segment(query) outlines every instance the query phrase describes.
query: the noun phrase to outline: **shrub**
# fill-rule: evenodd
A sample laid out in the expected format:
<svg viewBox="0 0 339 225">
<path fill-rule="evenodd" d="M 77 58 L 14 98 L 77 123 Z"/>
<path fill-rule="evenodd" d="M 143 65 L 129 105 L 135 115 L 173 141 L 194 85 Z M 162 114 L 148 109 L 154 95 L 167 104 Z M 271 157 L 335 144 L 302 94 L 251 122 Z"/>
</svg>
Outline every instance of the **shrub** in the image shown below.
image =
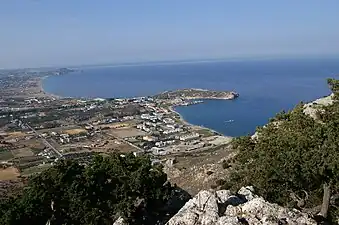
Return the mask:
<svg viewBox="0 0 339 225">
<path fill-rule="evenodd" d="M 279 113 L 268 125 L 263 128 L 257 129 L 260 135 L 254 140 L 249 136 L 238 138 L 233 142 L 233 146 L 237 149 L 239 153 L 236 157 L 236 164 L 233 169 L 230 182 L 235 189 L 241 186 L 253 185 L 261 195 L 270 201 L 276 202 L 285 205 L 292 205 L 296 198 L 291 198 L 291 195 L 300 197 L 305 191 L 308 196 L 306 203 L 301 207 L 313 207 L 322 204 L 324 193 L 334 194 L 339 193 L 339 102 L 336 101 L 331 105 L 323 107 L 319 113 L 322 121 L 316 121 L 303 113 L 303 104 L 300 104 L 291 111 L 287 113 Z M 331 79 L 328 83 L 336 94 L 339 86 L 339 81 Z M 279 120 L 279 124 L 274 122 Z"/>
</svg>

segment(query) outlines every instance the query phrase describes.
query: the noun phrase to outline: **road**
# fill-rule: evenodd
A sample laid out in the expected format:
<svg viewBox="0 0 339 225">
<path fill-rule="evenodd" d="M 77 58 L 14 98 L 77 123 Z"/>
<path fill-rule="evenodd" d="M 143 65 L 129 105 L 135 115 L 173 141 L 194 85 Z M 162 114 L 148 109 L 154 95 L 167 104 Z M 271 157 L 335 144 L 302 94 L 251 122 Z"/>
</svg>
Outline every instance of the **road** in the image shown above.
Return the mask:
<svg viewBox="0 0 339 225">
<path fill-rule="evenodd" d="M 60 152 L 54 147 L 43 137 L 39 134 L 36 130 L 26 123 L 22 123 L 23 125 L 27 127 L 32 131 L 33 131 L 36 136 L 42 140 L 43 144 L 47 147 L 51 149 L 60 157 L 62 157 L 63 156 L 61 152 Z"/>
</svg>

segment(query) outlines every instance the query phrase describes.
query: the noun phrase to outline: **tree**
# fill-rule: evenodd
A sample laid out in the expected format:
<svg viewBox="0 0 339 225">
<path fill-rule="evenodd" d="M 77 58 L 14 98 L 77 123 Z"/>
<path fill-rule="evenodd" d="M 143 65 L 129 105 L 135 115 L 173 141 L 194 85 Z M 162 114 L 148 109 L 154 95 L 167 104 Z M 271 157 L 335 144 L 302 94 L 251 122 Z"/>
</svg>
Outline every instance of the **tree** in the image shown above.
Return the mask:
<svg viewBox="0 0 339 225">
<path fill-rule="evenodd" d="M 332 92 L 334 93 L 336 99 L 337 97 L 338 99 L 339 89 L 339 80 L 333 79 L 334 78 L 329 78 L 327 81 Z"/>
<path fill-rule="evenodd" d="M 30 180 L 22 195 L 18 197 L 0 205 L 0 217 L 2 224 L 46 224 L 47 220 L 52 224 L 73 224 L 77 225 L 84 224 L 112 224 L 115 219 L 122 216 L 128 221 L 134 224 L 152 224 L 157 217 L 163 213 L 162 210 L 170 196 L 172 191 L 170 184 L 166 184 L 167 177 L 162 171 L 162 167 L 152 166 L 149 157 L 135 157 L 131 154 L 122 157 L 117 154 L 107 157 L 98 156 L 86 166 L 81 165 L 74 161 L 63 160 L 51 168 Z"/>
</svg>

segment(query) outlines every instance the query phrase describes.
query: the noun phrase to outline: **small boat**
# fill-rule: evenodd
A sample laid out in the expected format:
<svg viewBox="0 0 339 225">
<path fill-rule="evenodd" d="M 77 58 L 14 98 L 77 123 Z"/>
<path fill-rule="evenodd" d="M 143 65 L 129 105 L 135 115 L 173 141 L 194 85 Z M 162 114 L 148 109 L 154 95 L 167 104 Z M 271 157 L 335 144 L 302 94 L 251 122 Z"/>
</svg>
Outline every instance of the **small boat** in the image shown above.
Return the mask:
<svg viewBox="0 0 339 225">
<path fill-rule="evenodd" d="M 233 120 L 229 120 L 225 121 L 225 123 L 230 123 L 235 121 Z"/>
</svg>

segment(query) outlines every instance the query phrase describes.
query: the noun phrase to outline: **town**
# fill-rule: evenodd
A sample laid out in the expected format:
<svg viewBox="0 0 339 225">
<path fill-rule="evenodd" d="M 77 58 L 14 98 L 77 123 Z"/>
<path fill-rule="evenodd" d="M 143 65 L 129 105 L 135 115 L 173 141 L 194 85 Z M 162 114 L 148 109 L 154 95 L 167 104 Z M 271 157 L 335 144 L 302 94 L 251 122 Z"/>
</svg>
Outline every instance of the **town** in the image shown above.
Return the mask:
<svg viewBox="0 0 339 225">
<path fill-rule="evenodd" d="M 204 127 L 196 126 L 186 123 L 174 109 L 177 106 L 185 106 L 204 102 L 199 97 L 201 91 L 204 95 L 202 99 L 206 99 L 206 90 L 187 89 L 183 91 L 179 91 L 175 97 L 162 94 L 154 96 L 120 99 L 116 98 L 106 99 L 85 99 L 63 98 L 45 93 L 42 88 L 42 78 L 51 75 L 61 75 L 74 72 L 68 69 L 59 69 L 48 72 L 24 71 L 14 73 L 10 72 L 1 74 L 0 81 L 1 96 L 0 105 L 0 163 L 4 169 L 0 175 L 0 179 L 6 179 L 16 176 L 24 177 L 39 173 L 52 165 L 59 160 L 71 158 L 86 163 L 98 154 L 110 154 L 116 152 L 122 155 L 132 152 L 134 155 L 149 154 L 153 163 L 160 163 L 168 158 L 188 152 L 203 151 L 214 148 L 227 145 L 231 139 Z M 225 92 L 222 99 L 234 99 L 238 94 Z M 187 93 L 195 94 L 193 99 Z M 214 98 L 215 92 L 209 97 Z M 186 93 L 186 98 L 182 93 Z"/>
</svg>

